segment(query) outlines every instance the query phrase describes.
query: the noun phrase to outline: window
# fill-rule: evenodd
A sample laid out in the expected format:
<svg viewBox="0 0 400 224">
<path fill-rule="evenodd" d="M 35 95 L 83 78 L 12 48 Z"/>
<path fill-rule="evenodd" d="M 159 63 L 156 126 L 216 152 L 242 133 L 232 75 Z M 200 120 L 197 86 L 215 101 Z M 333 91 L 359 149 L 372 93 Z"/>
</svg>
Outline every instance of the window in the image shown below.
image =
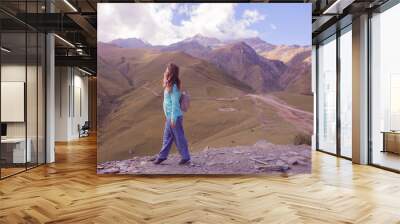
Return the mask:
<svg viewBox="0 0 400 224">
<path fill-rule="evenodd" d="M 340 154 L 345 157 L 352 158 L 352 37 L 351 26 L 349 26 L 343 30 L 342 30 L 340 38 L 340 98 Z"/>
<path fill-rule="evenodd" d="M 397 170 L 400 170 L 400 82 L 400 65 L 398 55 L 400 51 L 400 34 L 397 29 L 400 18 L 400 6 L 399 4 L 379 14 L 375 14 L 371 19 L 371 74 L 371 81 L 370 116 L 371 126 L 370 135 L 372 142 L 372 146 L 370 156 L 373 164 Z"/>
<path fill-rule="evenodd" d="M 318 56 L 318 104 L 318 149 L 321 150 L 332 153 L 336 153 L 336 74 L 336 36 L 332 36 L 331 38 L 319 45 L 317 56 Z"/>
</svg>

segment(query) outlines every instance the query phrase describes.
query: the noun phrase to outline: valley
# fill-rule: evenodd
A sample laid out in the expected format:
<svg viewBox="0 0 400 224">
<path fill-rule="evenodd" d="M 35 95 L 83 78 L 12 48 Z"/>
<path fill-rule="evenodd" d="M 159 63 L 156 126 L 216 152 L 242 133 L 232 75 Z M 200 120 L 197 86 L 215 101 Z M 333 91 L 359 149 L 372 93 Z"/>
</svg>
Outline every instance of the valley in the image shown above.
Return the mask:
<svg viewBox="0 0 400 224">
<path fill-rule="evenodd" d="M 307 73 L 307 58 L 305 54 L 292 63 L 302 69 L 299 73 L 293 74 L 296 67 L 289 68 L 290 63 L 285 63 L 279 60 L 262 57 L 257 51 L 243 41 L 224 44 L 214 39 L 208 42 L 206 37 L 201 37 L 202 41 L 198 42 L 196 51 L 190 50 L 178 50 L 174 44 L 175 49 L 149 46 L 145 44 L 138 48 L 121 47 L 111 43 L 99 43 L 98 49 L 99 53 L 98 100 L 98 120 L 99 124 L 98 139 L 98 161 L 120 160 L 137 156 L 151 156 L 157 154 L 161 146 L 164 117 L 162 109 L 162 92 L 161 81 L 166 63 L 173 62 L 180 66 L 180 74 L 183 89 L 191 95 L 191 107 L 185 115 L 184 121 L 185 133 L 188 139 L 190 151 L 199 152 L 208 147 L 235 147 L 241 145 L 251 145 L 260 140 L 265 140 L 274 144 L 293 144 L 295 137 L 301 134 L 309 134 L 312 129 L 312 112 L 313 98 L 305 82 L 311 74 Z M 184 44 L 195 40 L 196 36 Z M 258 41 L 258 48 L 262 48 Z"/>
</svg>

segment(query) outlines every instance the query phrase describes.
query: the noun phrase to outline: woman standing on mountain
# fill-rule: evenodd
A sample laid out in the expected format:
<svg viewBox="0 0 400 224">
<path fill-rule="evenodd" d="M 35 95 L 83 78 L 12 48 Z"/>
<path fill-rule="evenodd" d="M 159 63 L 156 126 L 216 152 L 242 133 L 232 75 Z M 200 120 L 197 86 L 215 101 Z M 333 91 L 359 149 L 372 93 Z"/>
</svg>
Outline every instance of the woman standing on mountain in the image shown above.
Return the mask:
<svg viewBox="0 0 400 224">
<path fill-rule="evenodd" d="M 180 101 L 181 95 L 181 82 L 179 78 L 179 67 L 173 63 L 169 63 L 164 73 L 163 78 L 164 97 L 163 104 L 163 108 L 166 119 L 163 138 L 163 144 L 160 152 L 157 158 L 154 162 L 155 164 L 159 164 L 166 160 L 174 141 L 180 154 L 182 158 L 179 163 L 180 165 L 187 164 L 190 160 L 190 156 L 187 142 L 186 138 L 184 134 L 183 123 L 183 113 L 181 109 Z"/>
</svg>

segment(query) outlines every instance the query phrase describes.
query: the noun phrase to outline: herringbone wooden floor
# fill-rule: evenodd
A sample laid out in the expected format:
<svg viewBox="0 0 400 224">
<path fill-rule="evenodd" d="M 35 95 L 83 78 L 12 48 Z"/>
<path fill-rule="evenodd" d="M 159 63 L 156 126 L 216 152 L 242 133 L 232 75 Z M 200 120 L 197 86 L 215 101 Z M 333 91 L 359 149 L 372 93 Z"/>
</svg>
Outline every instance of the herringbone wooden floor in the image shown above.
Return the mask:
<svg viewBox="0 0 400 224">
<path fill-rule="evenodd" d="M 371 167 L 354 165 L 348 161 L 317 152 L 313 152 L 313 173 L 309 175 L 299 175 L 290 177 L 266 176 L 159 176 L 155 177 L 133 176 L 96 176 L 96 144 L 94 136 L 80 141 L 57 145 L 57 163 L 40 167 L 10 178 L 0 181 L 0 223 L 169 223 L 173 224 L 182 223 L 374 223 L 400 223 L 400 175 Z"/>
</svg>

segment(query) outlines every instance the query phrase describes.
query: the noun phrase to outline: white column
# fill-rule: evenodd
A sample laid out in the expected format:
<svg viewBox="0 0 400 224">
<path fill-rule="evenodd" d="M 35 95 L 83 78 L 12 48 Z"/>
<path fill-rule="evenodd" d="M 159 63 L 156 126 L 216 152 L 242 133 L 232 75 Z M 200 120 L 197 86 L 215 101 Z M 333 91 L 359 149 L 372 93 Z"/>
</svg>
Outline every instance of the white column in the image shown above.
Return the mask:
<svg viewBox="0 0 400 224">
<path fill-rule="evenodd" d="M 51 163 L 55 161 L 55 147 L 54 143 L 55 125 L 55 49 L 54 34 L 47 34 L 46 39 L 47 50 L 46 55 L 47 66 L 46 69 L 46 100 L 47 105 L 46 112 L 47 117 L 46 118 L 46 163 Z"/>
<path fill-rule="evenodd" d="M 55 128 L 55 43 L 54 34 L 50 33 L 46 35 L 46 97 L 46 163 L 51 163 L 55 162 L 55 146 L 54 142 Z M 46 1 L 46 12 L 54 12 L 54 6 L 51 1 Z"/>
<path fill-rule="evenodd" d="M 352 104 L 352 159 L 354 163 L 361 164 L 367 164 L 368 160 L 368 15 L 365 14 L 353 19 L 352 30 L 352 48 L 353 52 L 352 59 L 352 70 L 353 75 L 352 84 L 352 93 L 353 97 Z"/>
<path fill-rule="evenodd" d="M 316 73 L 317 75 L 316 67 L 317 69 L 316 60 L 316 47 L 314 44 L 312 47 L 312 84 L 313 102 L 314 107 L 313 111 L 314 117 L 313 122 L 313 126 L 312 145 L 312 150 L 316 150 L 316 129 L 317 131 L 316 122 L 316 108 L 317 104 L 316 85 Z"/>
</svg>

